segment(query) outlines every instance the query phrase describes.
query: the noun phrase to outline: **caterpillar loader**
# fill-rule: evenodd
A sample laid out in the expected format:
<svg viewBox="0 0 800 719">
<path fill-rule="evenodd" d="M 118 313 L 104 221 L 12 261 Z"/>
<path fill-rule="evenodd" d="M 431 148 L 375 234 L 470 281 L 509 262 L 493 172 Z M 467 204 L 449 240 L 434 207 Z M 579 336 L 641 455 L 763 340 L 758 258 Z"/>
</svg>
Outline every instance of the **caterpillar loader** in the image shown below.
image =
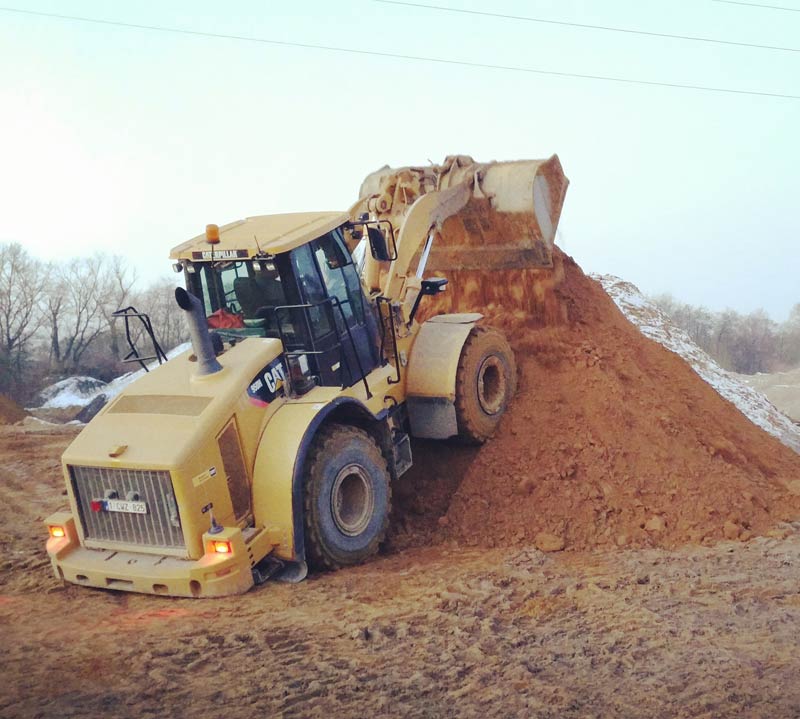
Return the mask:
<svg viewBox="0 0 800 719">
<path fill-rule="evenodd" d="M 558 159 L 480 164 L 458 155 L 437 166 L 381 169 L 364 180 L 358 202 L 347 212 L 322 212 L 249 217 L 220 227 L 208 225 L 205 233 L 172 249 L 171 257 L 186 283 L 174 292 L 189 325 L 192 348 L 145 374 L 105 406 L 65 451 L 62 464 L 71 510 L 49 516 L 47 550 L 57 577 L 81 585 L 177 596 L 208 597 L 241 593 L 272 575 L 291 581 L 303 579 L 308 568 L 335 569 L 360 563 L 377 552 L 387 530 L 393 485 L 412 464 L 410 437 L 484 442 L 495 430 L 515 391 L 515 357 L 502 333 L 483 324 L 479 313 L 438 314 L 419 322 L 451 279 L 490 288 L 501 275 L 510 292 L 527 270 L 545 271 L 552 266 L 553 241 L 567 185 Z"/>
</svg>

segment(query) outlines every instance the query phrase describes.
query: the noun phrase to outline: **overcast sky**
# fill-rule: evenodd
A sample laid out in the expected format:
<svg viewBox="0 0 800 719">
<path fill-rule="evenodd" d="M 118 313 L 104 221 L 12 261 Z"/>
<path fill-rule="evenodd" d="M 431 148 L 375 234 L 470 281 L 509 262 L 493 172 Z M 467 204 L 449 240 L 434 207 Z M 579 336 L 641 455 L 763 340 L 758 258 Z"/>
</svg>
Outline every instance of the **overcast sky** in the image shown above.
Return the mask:
<svg viewBox="0 0 800 719">
<path fill-rule="evenodd" d="M 249 215 L 288 211 L 346 209 L 356 198 L 362 177 L 381 166 L 441 162 L 447 154 L 470 154 L 479 161 L 543 158 L 557 152 L 570 180 L 558 242 L 587 271 L 617 274 L 649 293 L 671 292 L 682 301 L 747 312 L 762 307 L 780 322 L 800 299 L 800 192 L 800 100 L 606 82 L 119 27 L 0 11 L 0 241 L 19 241 L 38 257 L 61 258 L 100 250 L 126 255 L 144 280 L 167 274 L 169 249 L 213 223 L 222 224 Z M 777 51 L 592 30 L 361 0 L 297 2 L 181 0 L 114 3 L 85 0 L 9 0 L 8 8 L 316 45 L 554 71 L 800 96 L 800 14 L 709 0 L 481 1 L 430 0 L 430 5 L 791 48 Z M 799 0 L 781 0 L 777 5 L 800 10 Z"/>
</svg>

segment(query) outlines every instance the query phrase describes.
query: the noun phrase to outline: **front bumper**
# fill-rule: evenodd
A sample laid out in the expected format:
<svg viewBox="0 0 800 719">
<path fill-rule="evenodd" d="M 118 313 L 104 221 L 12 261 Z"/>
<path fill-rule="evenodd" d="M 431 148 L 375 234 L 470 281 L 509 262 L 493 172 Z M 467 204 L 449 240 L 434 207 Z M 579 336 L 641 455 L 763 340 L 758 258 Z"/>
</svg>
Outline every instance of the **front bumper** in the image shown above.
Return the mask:
<svg viewBox="0 0 800 719">
<path fill-rule="evenodd" d="M 56 513 L 45 520 L 46 525 L 64 527 L 64 537 L 49 537 L 47 549 L 56 576 L 63 580 L 84 586 L 172 596 L 195 597 L 217 597 L 244 593 L 254 584 L 248 551 L 239 528 L 226 528 L 216 535 L 203 534 L 203 546 L 208 548 L 213 540 L 227 540 L 233 550 L 228 554 L 219 554 L 209 551 L 197 561 L 135 552 L 84 548 L 80 544 L 74 519 L 70 513 Z"/>
</svg>

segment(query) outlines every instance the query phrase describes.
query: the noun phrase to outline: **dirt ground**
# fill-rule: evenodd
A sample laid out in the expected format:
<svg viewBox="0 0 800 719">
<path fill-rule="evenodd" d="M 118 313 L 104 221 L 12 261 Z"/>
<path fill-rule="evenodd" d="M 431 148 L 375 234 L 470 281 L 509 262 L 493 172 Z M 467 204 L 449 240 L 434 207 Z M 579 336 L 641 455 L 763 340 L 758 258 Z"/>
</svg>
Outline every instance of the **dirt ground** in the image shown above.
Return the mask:
<svg viewBox="0 0 800 719">
<path fill-rule="evenodd" d="M 745 375 L 738 375 L 738 378 L 765 394 L 772 403 L 793 420 L 796 424 L 800 424 L 800 367 L 788 371 L 769 374 Z"/>
<path fill-rule="evenodd" d="M 269 583 L 243 596 L 221 600 L 181 600 L 63 586 L 52 577 L 44 552 L 44 529 L 39 520 L 64 503 L 58 456 L 77 430 L 0 427 L 1 507 L 0 538 L 8 549 L 0 565 L 0 629 L 3 639 L 0 717 L 137 716 L 257 716 L 316 717 L 380 716 L 401 717 L 794 717 L 800 715 L 798 632 L 800 628 L 799 525 L 782 524 L 768 536 L 707 546 L 543 553 L 528 545 L 481 550 L 446 544 L 394 551 L 362 567 L 314 577 L 298 585 Z M 445 482 L 441 502 L 456 488 Z"/>
</svg>

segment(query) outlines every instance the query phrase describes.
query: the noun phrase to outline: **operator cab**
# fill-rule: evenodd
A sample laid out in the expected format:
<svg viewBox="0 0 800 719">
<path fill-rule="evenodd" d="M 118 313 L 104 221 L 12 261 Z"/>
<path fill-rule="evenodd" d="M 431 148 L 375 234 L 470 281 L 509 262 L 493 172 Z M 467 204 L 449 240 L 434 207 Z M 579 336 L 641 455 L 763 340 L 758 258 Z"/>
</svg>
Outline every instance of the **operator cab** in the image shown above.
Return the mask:
<svg viewBox="0 0 800 719">
<path fill-rule="evenodd" d="M 360 381 L 381 363 L 379 334 L 375 307 L 364 295 L 357 267 L 345 243 L 342 227 L 337 227 L 320 236 L 284 252 L 268 255 L 197 262 L 185 265 L 187 289 L 203 301 L 210 328 L 230 342 L 249 336 L 281 338 L 292 376 L 314 377 L 314 383 L 323 386 L 349 387 Z"/>
</svg>

